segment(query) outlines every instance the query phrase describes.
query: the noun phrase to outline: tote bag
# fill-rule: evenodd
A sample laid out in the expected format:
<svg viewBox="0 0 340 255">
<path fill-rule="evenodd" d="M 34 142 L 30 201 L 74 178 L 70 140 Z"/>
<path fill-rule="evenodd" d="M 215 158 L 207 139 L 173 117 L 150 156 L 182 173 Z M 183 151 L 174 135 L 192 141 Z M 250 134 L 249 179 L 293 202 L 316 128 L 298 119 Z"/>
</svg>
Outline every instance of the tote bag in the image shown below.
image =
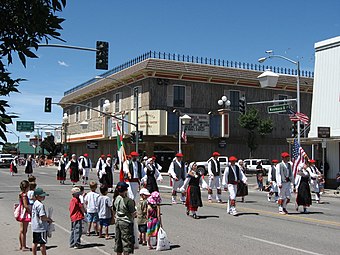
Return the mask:
<svg viewBox="0 0 340 255">
<path fill-rule="evenodd" d="M 162 227 L 159 228 L 157 239 L 158 237 L 157 243 L 157 247 L 156 249 L 157 251 L 168 250 L 170 249 L 170 243 L 169 241 L 166 233 Z"/>
</svg>

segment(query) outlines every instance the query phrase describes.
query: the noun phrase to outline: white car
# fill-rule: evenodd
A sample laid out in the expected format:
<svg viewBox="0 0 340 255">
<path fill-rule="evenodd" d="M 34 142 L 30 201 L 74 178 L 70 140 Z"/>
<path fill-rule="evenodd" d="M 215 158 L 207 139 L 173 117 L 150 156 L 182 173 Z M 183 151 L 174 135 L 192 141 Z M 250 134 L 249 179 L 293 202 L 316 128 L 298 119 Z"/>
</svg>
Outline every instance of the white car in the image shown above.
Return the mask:
<svg viewBox="0 0 340 255">
<path fill-rule="evenodd" d="M 265 170 L 265 174 L 268 174 L 268 172 L 271 168 L 271 163 L 269 159 L 246 159 L 245 158 L 244 162 L 246 166 L 247 170 L 246 169 L 247 173 L 256 173 L 256 169 L 257 163 L 258 160 L 261 160 L 261 164 L 263 169 Z"/>
</svg>

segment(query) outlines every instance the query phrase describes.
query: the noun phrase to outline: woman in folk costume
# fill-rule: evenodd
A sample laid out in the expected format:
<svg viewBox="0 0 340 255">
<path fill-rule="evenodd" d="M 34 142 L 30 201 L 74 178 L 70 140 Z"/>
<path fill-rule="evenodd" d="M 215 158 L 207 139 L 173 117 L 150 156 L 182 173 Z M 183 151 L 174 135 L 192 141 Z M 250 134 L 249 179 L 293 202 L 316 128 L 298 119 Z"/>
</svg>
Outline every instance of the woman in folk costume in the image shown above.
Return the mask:
<svg viewBox="0 0 340 255">
<path fill-rule="evenodd" d="M 107 157 L 107 158 L 104 165 L 103 164 L 103 168 L 99 173 L 100 183 L 101 181 L 102 185 L 106 185 L 109 189 L 111 192 L 112 190 L 112 189 L 114 181 L 114 166 L 113 166 L 111 157 Z"/>
<path fill-rule="evenodd" d="M 312 190 L 315 194 L 315 197 L 316 203 L 320 203 L 320 194 L 319 179 L 321 175 L 321 173 L 317 168 L 315 165 L 316 161 L 314 159 L 310 159 L 307 163 L 309 174 L 310 172 L 311 177 L 311 181 L 310 185 Z"/>
<path fill-rule="evenodd" d="M 92 162 L 87 153 L 86 153 L 82 156 L 81 156 L 79 160 L 80 174 L 82 174 L 82 184 L 87 184 L 87 182 L 89 178 L 89 173 L 91 169 L 92 172 Z"/>
<path fill-rule="evenodd" d="M 35 168 L 36 164 L 35 165 L 35 160 L 33 160 L 31 155 L 29 156 L 28 157 L 25 164 L 25 174 L 29 175 L 28 176 L 28 177 L 33 174 L 33 169 Z"/>
<path fill-rule="evenodd" d="M 248 187 L 241 182 L 239 183 L 238 184 L 237 197 L 241 197 L 241 202 L 243 202 L 245 201 L 244 197 L 248 195 Z M 238 164 L 237 164 L 245 176 L 246 173 L 246 168 L 243 160 L 241 158 L 239 161 L 238 159 Z"/>
<path fill-rule="evenodd" d="M 18 156 L 15 156 L 13 160 L 11 161 L 10 166 L 10 172 L 11 176 L 15 175 L 13 174 L 19 172 L 17 171 L 18 161 Z"/>
<path fill-rule="evenodd" d="M 103 153 L 99 158 L 96 164 L 96 168 L 98 179 L 99 177 L 99 183 L 100 181 L 99 174 L 102 169 L 103 171 L 103 167 L 105 163 L 105 156 Z"/>
<path fill-rule="evenodd" d="M 308 213 L 307 208 L 308 207 L 312 204 L 311 193 L 309 183 L 310 185 L 311 176 L 307 168 L 307 164 L 300 164 L 298 173 L 296 174 L 295 181 L 295 186 L 294 191 L 297 192 L 296 201 L 296 211 L 298 211 L 298 206 L 303 206 L 303 213 Z"/>
<path fill-rule="evenodd" d="M 77 159 L 76 154 L 72 154 L 72 158 L 71 159 L 67 164 L 65 169 L 70 172 L 70 179 L 74 186 L 79 180 L 79 164 Z"/>
<path fill-rule="evenodd" d="M 155 191 L 159 191 L 158 184 L 157 186 L 157 181 L 162 181 L 163 178 L 162 177 L 158 169 L 156 164 L 155 163 L 155 158 L 154 157 L 150 158 L 146 161 L 144 171 L 146 174 L 141 181 L 145 183 L 145 188 L 151 193 Z"/>
<path fill-rule="evenodd" d="M 237 215 L 237 212 L 235 207 L 236 205 L 237 184 L 240 182 L 247 184 L 247 179 L 246 177 L 240 168 L 235 164 L 237 160 L 237 158 L 233 156 L 232 155 L 229 159 L 230 164 L 225 170 L 222 180 L 222 185 L 227 187 L 227 189 L 229 192 L 229 197 L 227 210 L 229 214 L 236 215 Z"/>
<path fill-rule="evenodd" d="M 270 185 L 270 189 L 268 194 L 268 198 L 267 198 L 269 202 L 271 201 L 271 197 L 274 195 L 275 202 L 279 201 L 278 200 L 278 188 L 276 180 L 276 165 L 279 163 L 277 159 L 273 159 L 271 168 L 268 172 L 268 181 Z"/>
<path fill-rule="evenodd" d="M 201 178 L 205 175 L 199 171 L 198 171 L 196 162 L 190 162 L 189 167 L 188 174 L 184 183 L 180 190 L 185 192 L 185 188 L 188 184 L 189 185 L 186 191 L 186 199 L 185 204 L 187 208 L 186 214 L 189 215 L 191 211 L 193 219 L 198 219 L 197 213 L 198 207 L 202 207 L 203 205 L 201 197 L 201 194 L 200 185 L 204 188 L 208 188 L 208 184 L 205 182 L 203 178 Z"/>
<path fill-rule="evenodd" d="M 60 182 L 60 184 L 66 184 L 64 183 L 66 179 L 66 170 L 67 158 L 67 154 L 63 154 L 65 155 L 62 155 L 59 161 L 59 163 L 57 173 L 57 180 L 61 181 Z"/>
</svg>

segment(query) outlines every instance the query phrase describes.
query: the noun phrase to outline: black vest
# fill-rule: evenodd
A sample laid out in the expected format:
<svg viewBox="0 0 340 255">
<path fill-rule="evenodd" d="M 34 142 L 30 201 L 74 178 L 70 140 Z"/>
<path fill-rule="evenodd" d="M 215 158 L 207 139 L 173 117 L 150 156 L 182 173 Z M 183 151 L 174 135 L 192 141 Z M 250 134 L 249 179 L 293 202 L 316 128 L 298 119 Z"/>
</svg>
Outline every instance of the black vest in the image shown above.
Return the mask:
<svg viewBox="0 0 340 255">
<path fill-rule="evenodd" d="M 181 166 L 179 166 L 175 160 L 172 162 L 174 166 L 174 171 L 178 179 L 186 180 L 185 179 L 185 171 L 184 162 L 180 162 Z"/>
<path fill-rule="evenodd" d="M 238 180 L 240 180 L 240 170 L 238 166 L 236 165 L 234 165 L 236 172 L 237 178 L 234 174 L 234 170 L 233 172 L 232 166 L 229 166 L 228 179 L 228 183 L 233 184 L 237 183 Z"/>
<path fill-rule="evenodd" d="M 272 166 L 271 173 L 271 177 L 272 181 L 276 182 L 276 170 L 275 166 Z"/>
<path fill-rule="evenodd" d="M 78 170 L 79 164 L 78 166 L 78 161 L 74 161 L 72 160 L 70 164 L 70 168 L 73 170 Z"/>
<path fill-rule="evenodd" d="M 211 162 L 211 170 L 214 176 L 219 176 L 220 174 L 220 163 L 219 161 L 214 159 L 210 159 L 208 162 L 208 163 Z M 217 168 L 216 170 L 216 166 L 217 164 Z M 216 164 L 214 163 L 215 161 L 216 163 Z"/>
<path fill-rule="evenodd" d="M 82 167 L 85 168 L 85 167 L 89 168 L 90 167 L 89 163 L 89 159 L 84 157 L 82 161 Z M 87 162 L 87 167 L 85 163 L 85 162 Z M 101 169 L 101 166 L 100 167 Z"/>
<path fill-rule="evenodd" d="M 129 171 L 131 175 L 131 178 L 138 178 L 140 181 L 142 177 L 142 165 L 139 161 L 135 161 L 137 162 L 137 166 L 138 176 L 134 176 L 133 165 L 133 161 L 131 161 L 129 165 Z"/>
</svg>

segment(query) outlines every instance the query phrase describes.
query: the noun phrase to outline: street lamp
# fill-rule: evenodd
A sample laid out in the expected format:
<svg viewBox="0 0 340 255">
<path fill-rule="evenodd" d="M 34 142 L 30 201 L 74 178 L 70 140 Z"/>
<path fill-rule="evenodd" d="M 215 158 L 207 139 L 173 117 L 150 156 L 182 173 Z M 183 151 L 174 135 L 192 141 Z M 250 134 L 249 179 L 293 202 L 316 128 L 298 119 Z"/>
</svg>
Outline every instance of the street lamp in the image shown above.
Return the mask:
<svg viewBox="0 0 340 255">
<path fill-rule="evenodd" d="M 64 148 L 63 148 L 66 153 L 68 152 L 67 141 L 67 125 L 69 121 L 69 118 L 67 113 L 65 112 L 63 115 L 62 122 L 63 122 L 62 124 L 64 128 L 64 140 L 65 140 L 64 144 Z"/>
<path fill-rule="evenodd" d="M 266 51 L 267 54 L 270 54 L 266 57 L 263 57 L 259 59 L 258 58 L 258 62 L 262 63 L 268 59 L 273 58 L 280 58 L 285 60 L 297 66 L 297 73 L 296 77 L 297 81 L 297 96 L 296 100 L 297 106 L 297 111 L 299 114 L 300 110 L 300 63 L 299 61 L 295 61 L 284 56 L 278 55 L 272 55 L 273 51 L 269 50 L 271 51 Z M 297 125 L 297 132 L 298 142 L 300 145 L 300 120 L 298 120 Z M 264 75 L 263 77 L 265 77 Z M 275 84 L 276 86 L 276 83 Z"/>
<path fill-rule="evenodd" d="M 186 125 L 190 123 L 191 117 L 188 115 L 187 114 L 181 115 L 182 114 L 179 110 L 175 109 L 172 111 L 175 113 L 177 112 L 179 117 L 179 121 L 178 138 L 178 153 L 182 153 L 181 144 L 181 137 L 182 129 L 182 125 Z"/>
<path fill-rule="evenodd" d="M 218 109 L 218 111 L 221 115 L 221 137 L 228 137 L 229 135 L 229 116 L 228 112 L 230 111 L 230 107 L 231 103 L 226 96 L 223 95 L 217 102 L 222 108 L 223 109 Z M 226 133 L 226 129 L 227 127 L 227 131 Z M 227 124 L 226 122 L 227 119 Z"/>
<path fill-rule="evenodd" d="M 20 150 L 20 146 L 19 148 L 20 144 L 20 137 L 14 132 L 10 130 L 8 132 L 16 136 L 17 138 L 17 154 L 19 157 Z"/>
</svg>

